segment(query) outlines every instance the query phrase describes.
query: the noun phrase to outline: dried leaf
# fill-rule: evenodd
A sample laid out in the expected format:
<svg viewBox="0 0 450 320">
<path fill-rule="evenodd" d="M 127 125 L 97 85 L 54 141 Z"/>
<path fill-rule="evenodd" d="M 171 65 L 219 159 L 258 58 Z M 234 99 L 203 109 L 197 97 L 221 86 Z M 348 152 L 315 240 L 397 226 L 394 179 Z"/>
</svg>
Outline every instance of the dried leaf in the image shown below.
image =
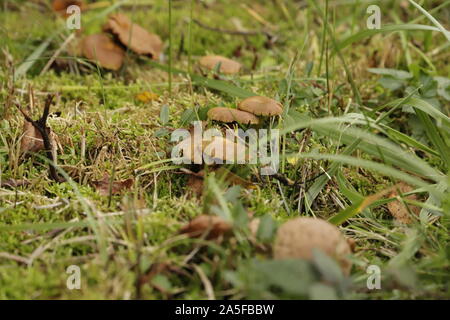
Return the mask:
<svg viewBox="0 0 450 320">
<path fill-rule="evenodd" d="M 134 182 L 134 178 L 130 178 L 125 180 L 117 181 L 113 181 L 112 184 L 111 183 L 111 179 L 109 175 L 105 174 L 101 180 L 97 181 L 92 181 L 92 184 L 99 194 L 103 196 L 107 196 L 109 195 L 110 185 L 111 184 L 111 194 L 116 195 L 121 193 L 124 191 L 131 189 L 132 186 Z"/>
<path fill-rule="evenodd" d="M 225 235 L 230 232 L 232 228 L 231 224 L 227 222 L 218 216 L 200 215 L 184 226 L 180 229 L 180 233 L 184 234 L 188 234 L 192 238 L 197 238 L 201 237 L 205 235 L 205 238 L 209 240 L 216 239 Z"/>
<path fill-rule="evenodd" d="M 33 124 L 25 120 L 23 127 L 23 135 L 21 141 L 20 153 L 33 152 L 37 152 L 45 149 L 43 140 L 42 136 L 39 132 L 33 125 Z M 47 132 L 49 133 L 49 137 L 51 137 L 50 130 L 51 129 L 47 128 Z"/>
<path fill-rule="evenodd" d="M 1 181 L 0 186 L 3 187 L 15 188 L 23 186 L 27 186 L 31 183 L 27 180 L 25 179 L 17 179 L 19 180 L 14 179 L 10 178 L 12 179 L 3 180 Z"/>
<path fill-rule="evenodd" d="M 391 201 L 387 206 L 389 211 L 394 218 L 398 221 L 405 224 L 411 224 L 412 220 L 409 212 L 405 205 L 399 200 Z M 409 193 L 415 189 L 405 183 L 401 183 L 398 186 L 398 190 L 402 193 L 400 194 Z M 412 205 L 408 205 L 411 212 L 417 215 L 420 213 L 420 208 Z M 389 194 L 389 198 L 397 197 L 399 195 L 396 189 Z M 404 198 L 410 200 L 417 201 L 417 197 L 414 193 L 414 195 L 410 195 Z"/>
</svg>

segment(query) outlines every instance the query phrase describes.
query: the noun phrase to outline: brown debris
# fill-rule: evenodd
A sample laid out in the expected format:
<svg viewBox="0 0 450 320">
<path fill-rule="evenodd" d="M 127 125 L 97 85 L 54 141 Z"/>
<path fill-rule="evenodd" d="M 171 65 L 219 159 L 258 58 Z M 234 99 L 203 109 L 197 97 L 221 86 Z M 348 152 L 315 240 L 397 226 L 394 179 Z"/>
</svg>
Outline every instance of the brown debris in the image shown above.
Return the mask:
<svg viewBox="0 0 450 320">
<path fill-rule="evenodd" d="M 199 61 L 199 63 L 201 66 L 210 70 L 214 70 L 220 63 L 220 67 L 219 71 L 222 73 L 227 74 L 235 74 L 239 72 L 242 66 L 241 64 L 233 60 L 229 59 L 225 57 L 214 55 L 209 55 L 211 56 L 206 56 L 202 57 Z"/>
<path fill-rule="evenodd" d="M 18 188 L 16 187 L 26 186 L 30 185 L 30 182 L 28 180 L 24 179 L 5 179 L 7 180 L 2 180 L 0 184 L 1 187 Z"/>
<path fill-rule="evenodd" d="M 123 45 L 129 47 L 134 52 L 141 55 L 150 55 L 154 60 L 158 60 L 162 51 L 163 43 L 159 36 L 149 32 L 140 26 L 132 22 L 128 17 L 120 13 L 109 15 L 109 21 L 104 25 L 103 29 L 114 34 Z"/>
<path fill-rule="evenodd" d="M 21 141 L 20 151 L 22 155 L 23 154 L 28 152 L 35 153 L 45 149 L 43 140 L 42 136 L 39 131 L 35 128 L 31 122 L 25 120 L 23 127 L 23 135 Z M 48 134 L 50 134 L 50 128 L 46 128 Z"/>
<path fill-rule="evenodd" d="M 113 181 L 111 184 L 111 179 L 109 175 L 105 174 L 101 180 L 91 182 L 94 187 L 100 195 L 104 196 L 108 196 L 110 192 L 110 183 L 111 185 L 111 193 L 112 195 L 116 195 L 121 193 L 124 191 L 129 190 L 133 186 L 134 180 L 135 179 L 131 178 L 125 180 L 117 181 Z"/>
<path fill-rule="evenodd" d="M 411 215 L 405 205 L 400 200 L 396 200 L 388 203 L 387 206 L 389 211 L 394 218 L 401 223 L 406 224 L 410 224 L 412 221 Z M 404 183 L 400 183 L 397 188 L 390 193 L 388 197 L 391 198 L 399 196 L 397 189 L 403 194 L 408 193 L 415 189 Z M 412 205 L 407 205 L 411 212 L 417 215 L 420 213 L 420 208 Z M 405 198 L 409 200 L 417 201 L 417 195 L 413 194 L 406 197 Z"/>
<path fill-rule="evenodd" d="M 216 216 L 200 215 L 181 228 L 180 231 L 181 234 L 186 234 L 192 238 L 198 238 L 204 236 L 208 240 L 217 239 L 225 235 L 230 232 L 232 228 L 231 224 L 227 222 L 220 217 Z"/>
<path fill-rule="evenodd" d="M 85 57 L 93 61 L 97 61 L 100 66 L 104 68 L 116 71 L 122 66 L 125 55 L 124 50 L 119 46 L 114 43 L 112 39 L 105 34 L 94 34 L 87 37 L 83 39 L 82 44 L 82 52 Z"/>
</svg>

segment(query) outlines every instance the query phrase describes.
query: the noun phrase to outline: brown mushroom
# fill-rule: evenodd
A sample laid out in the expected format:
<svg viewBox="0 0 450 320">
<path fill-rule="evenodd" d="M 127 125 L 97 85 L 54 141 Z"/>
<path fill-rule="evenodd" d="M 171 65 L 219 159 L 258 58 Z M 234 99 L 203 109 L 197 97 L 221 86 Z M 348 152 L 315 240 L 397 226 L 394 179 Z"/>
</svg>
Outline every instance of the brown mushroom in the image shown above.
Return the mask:
<svg viewBox="0 0 450 320">
<path fill-rule="evenodd" d="M 229 59 L 225 57 L 214 55 L 208 55 L 210 56 L 205 56 L 201 58 L 200 58 L 199 62 L 201 66 L 210 70 L 214 70 L 220 63 L 220 67 L 219 70 L 221 73 L 228 74 L 235 74 L 239 72 L 242 66 L 241 64 L 233 60 Z"/>
<path fill-rule="evenodd" d="M 247 112 L 229 108 L 221 107 L 216 107 L 209 110 L 207 114 L 209 119 L 226 123 L 238 122 L 244 124 L 258 124 L 259 120 L 256 116 L 252 114 Z"/>
<path fill-rule="evenodd" d="M 274 116 L 282 114 L 283 110 L 282 105 L 278 102 L 272 99 L 266 97 L 260 96 L 254 96 L 245 99 L 238 104 L 238 109 L 257 115 L 262 116 Z"/>
<path fill-rule="evenodd" d="M 129 48 L 134 52 L 141 55 L 149 55 L 155 60 L 159 60 L 160 55 L 163 47 L 163 43 L 159 36 L 149 32 L 140 26 L 134 23 L 125 15 L 118 13 L 109 16 L 108 22 L 104 25 L 103 29 L 108 32 L 110 32 L 116 36 L 121 43 Z"/>
<path fill-rule="evenodd" d="M 83 39 L 82 44 L 82 52 L 85 57 L 89 59 L 97 62 L 101 67 L 112 70 L 118 70 L 122 65 L 124 59 L 125 53 L 123 49 L 119 46 L 114 43 L 106 34 L 94 34 L 87 37 Z"/>
<path fill-rule="evenodd" d="M 341 233 L 337 227 L 324 220 L 312 218 L 301 217 L 289 221 L 285 223 L 278 229 L 274 247 L 274 259 L 281 259 L 297 258 L 311 260 L 313 256 L 313 249 L 319 249 L 326 254 L 337 261 L 346 275 L 350 273 L 352 263 L 345 257 L 351 254 L 351 249 L 346 239 Z"/>
</svg>

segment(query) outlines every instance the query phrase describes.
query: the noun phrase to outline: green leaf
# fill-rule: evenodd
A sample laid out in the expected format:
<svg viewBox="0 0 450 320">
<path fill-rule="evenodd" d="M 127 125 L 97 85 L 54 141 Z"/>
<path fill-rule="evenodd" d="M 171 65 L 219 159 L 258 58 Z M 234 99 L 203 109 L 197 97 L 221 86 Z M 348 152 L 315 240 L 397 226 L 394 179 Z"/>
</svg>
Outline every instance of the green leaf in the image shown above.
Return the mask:
<svg viewBox="0 0 450 320">
<path fill-rule="evenodd" d="M 270 242 L 273 238 L 275 234 L 277 227 L 276 223 L 270 215 L 267 214 L 260 218 L 260 223 L 257 232 L 257 239 L 264 243 Z"/>
<path fill-rule="evenodd" d="M 383 68 L 369 68 L 368 71 L 375 74 L 382 75 L 387 75 L 395 78 L 398 79 L 405 80 L 410 79 L 414 76 L 410 73 L 402 70 Z"/>
<path fill-rule="evenodd" d="M 376 34 L 393 32 L 402 31 L 442 31 L 439 29 L 431 26 L 416 24 L 399 24 L 397 25 L 386 25 L 379 29 L 366 29 L 348 37 L 339 43 L 336 49 L 342 50 L 347 47 L 356 42 Z"/>
<path fill-rule="evenodd" d="M 163 105 L 160 110 L 160 120 L 162 125 L 166 125 L 169 121 L 169 107 L 167 105 Z"/>
</svg>

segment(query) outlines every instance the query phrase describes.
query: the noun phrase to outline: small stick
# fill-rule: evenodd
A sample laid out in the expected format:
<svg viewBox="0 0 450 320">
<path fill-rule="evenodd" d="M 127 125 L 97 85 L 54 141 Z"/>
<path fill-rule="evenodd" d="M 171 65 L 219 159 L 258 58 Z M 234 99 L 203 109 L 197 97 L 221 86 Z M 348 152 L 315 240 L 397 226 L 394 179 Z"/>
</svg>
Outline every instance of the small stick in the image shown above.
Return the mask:
<svg viewBox="0 0 450 320">
<path fill-rule="evenodd" d="M 54 159 L 52 151 L 52 144 L 47 131 L 48 127 L 46 125 L 49 114 L 50 107 L 52 103 L 54 95 L 52 94 L 48 94 L 45 103 L 43 114 L 40 119 L 36 120 L 31 119 L 22 109 L 17 103 L 16 106 L 22 114 L 26 121 L 30 122 L 36 130 L 40 133 L 42 137 L 47 158 L 50 162 L 49 164 L 50 178 L 57 182 L 63 182 L 66 180 L 59 176 L 56 170 Z"/>
</svg>

